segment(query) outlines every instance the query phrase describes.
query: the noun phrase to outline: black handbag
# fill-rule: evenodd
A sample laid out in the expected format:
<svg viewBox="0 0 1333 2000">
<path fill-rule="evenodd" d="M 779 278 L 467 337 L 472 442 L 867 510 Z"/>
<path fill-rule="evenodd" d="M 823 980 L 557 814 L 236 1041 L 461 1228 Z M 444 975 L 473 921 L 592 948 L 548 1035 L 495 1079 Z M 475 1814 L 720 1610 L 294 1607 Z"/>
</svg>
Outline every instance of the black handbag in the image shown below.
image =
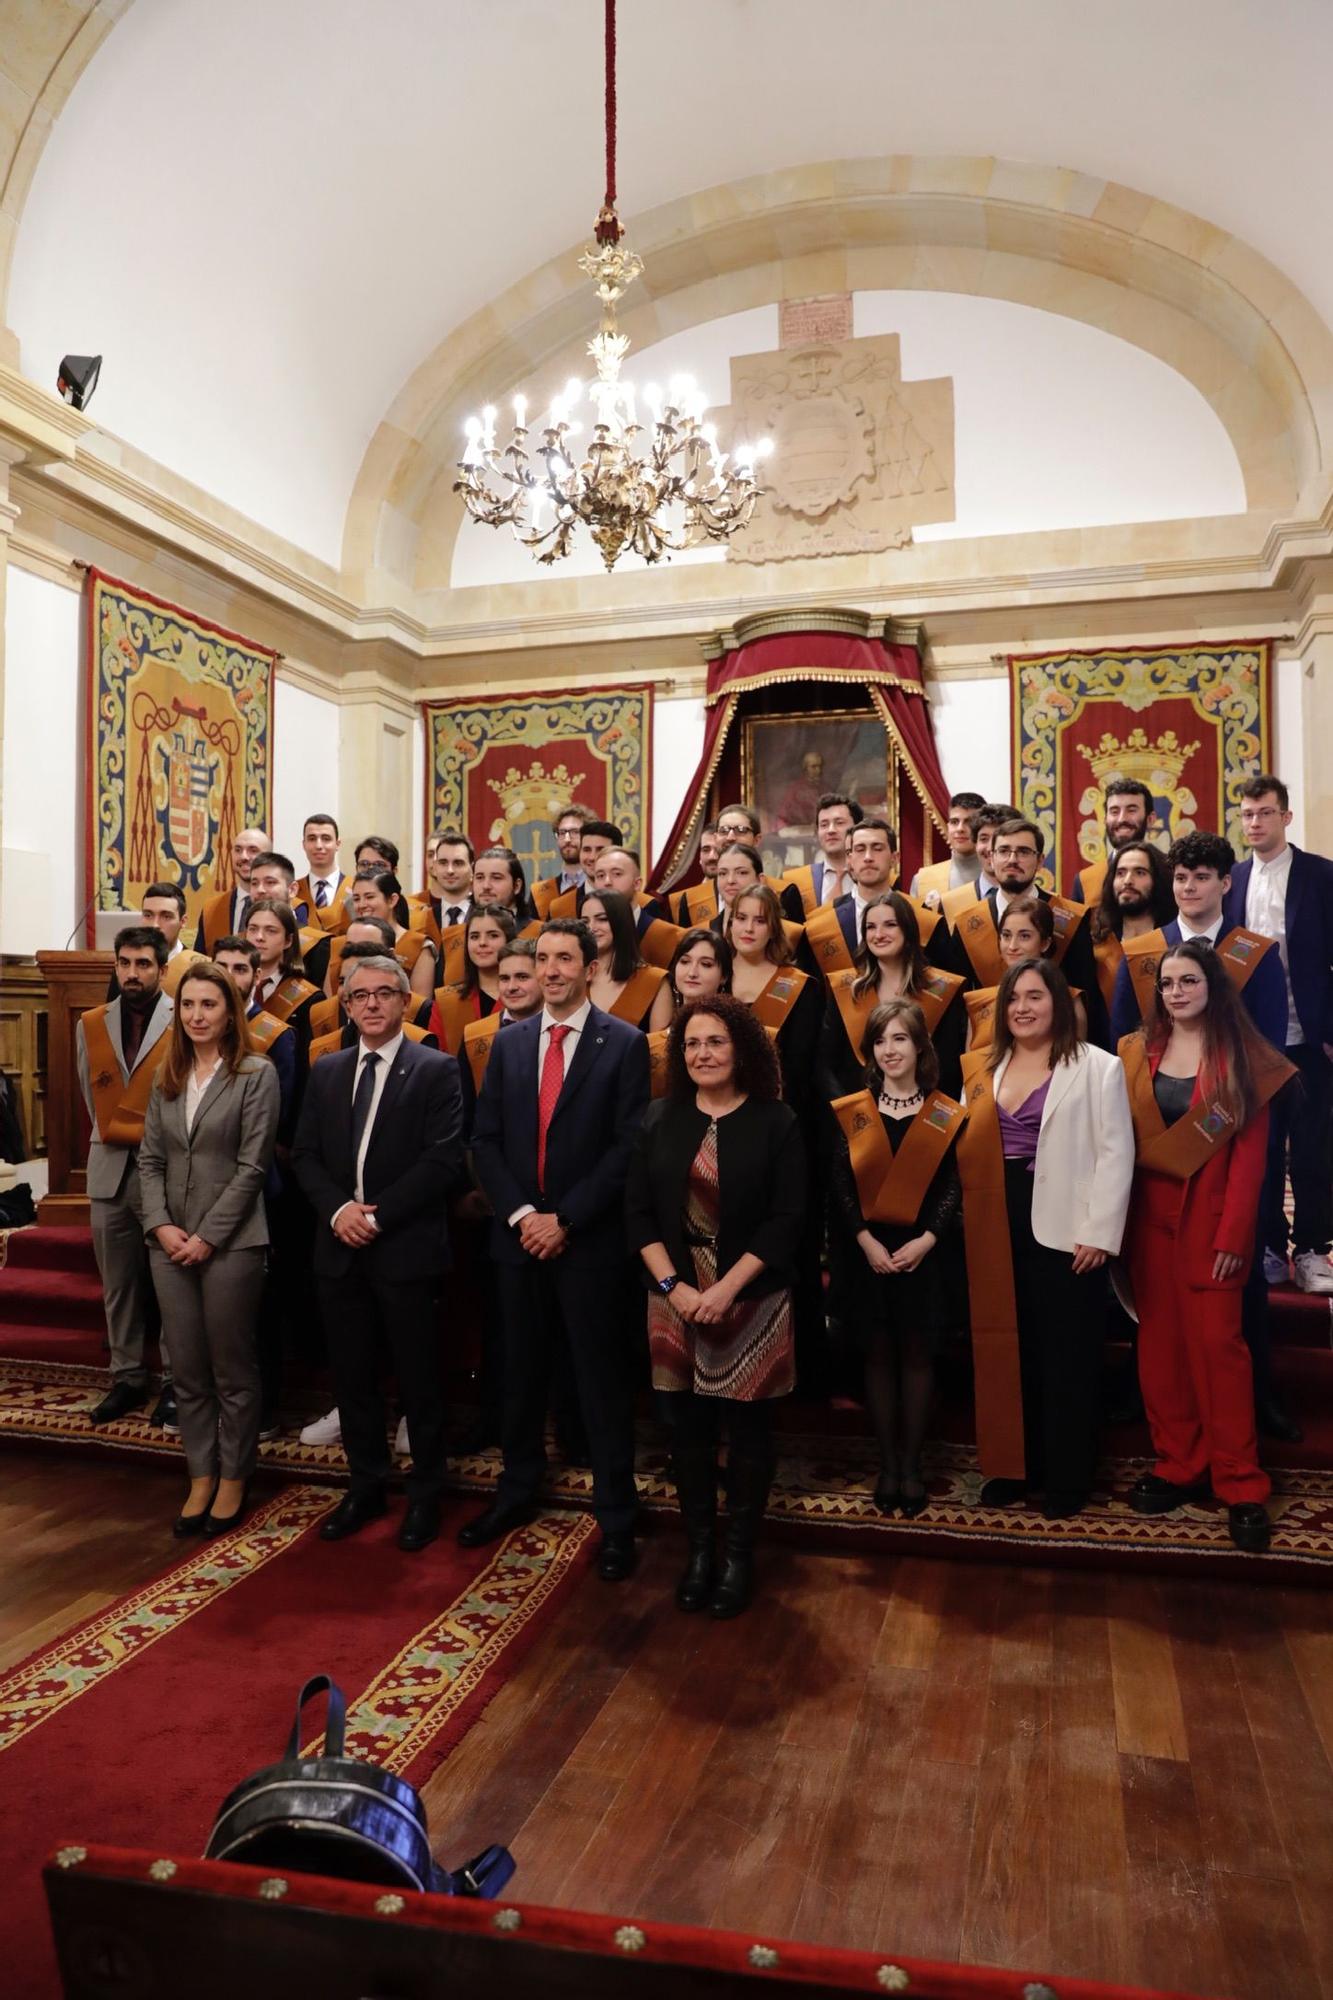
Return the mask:
<svg viewBox="0 0 1333 2000">
<path fill-rule="evenodd" d="M 508 1849 L 494 1844 L 459 1870 L 442 1869 L 432 1858 L 425 1809 L 415 1788 L 379 1767 L 344 1757 L 345 1700 L 332 1678 L 322 1674 L 309 1679 L 299 1694 L 296 1715 L 283 1760 L 252 1774 L 230 1793 L 219 1810 L 203 1858 L 234 1861 L 280 1872 L 290 1871 L 436 1893 L 488 1898 L 500 1893 L 516 1866 Z M 315 1760 L 299 1757 L 304 1705 L 321 1692 L 328 1692 L 324 1755 Z"/>
</svg>

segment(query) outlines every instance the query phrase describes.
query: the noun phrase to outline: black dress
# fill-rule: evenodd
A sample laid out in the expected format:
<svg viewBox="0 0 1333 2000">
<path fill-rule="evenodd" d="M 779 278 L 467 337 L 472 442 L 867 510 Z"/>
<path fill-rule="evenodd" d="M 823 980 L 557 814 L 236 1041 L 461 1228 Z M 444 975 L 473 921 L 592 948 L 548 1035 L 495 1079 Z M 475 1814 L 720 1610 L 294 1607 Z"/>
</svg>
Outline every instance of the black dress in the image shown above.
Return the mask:
<svg viewBox="0 0 1333 2000">
<path fill-rule="evenodd" d="M 849 1330 L 863 1340 L 868 1333 L 903 1325 L 939 1335 L 957 1322 L 948 1279 L 949 1262 L 959 1254 L 955 1234 L 961 1207 L 961 1185 L 951 1146 L 929 1185 L 916 1221 L 912 1225 L 865 1224 L 846 1139 L 839 1126 L 833 1156 L 833 1197 L 853 1246 L 848 1277 L 852 1304 Z M 928 1229 L 936 1236 L 936 1244 L 913 1271 L 880 1275 L 872 1271 L 855 1236 L 866 1226 L 885 1249 L 893 1251 Z M 914 1120 L 891 1118 L 881 1112 L 881 1122 L 895 1157 Z"/>
</svg>

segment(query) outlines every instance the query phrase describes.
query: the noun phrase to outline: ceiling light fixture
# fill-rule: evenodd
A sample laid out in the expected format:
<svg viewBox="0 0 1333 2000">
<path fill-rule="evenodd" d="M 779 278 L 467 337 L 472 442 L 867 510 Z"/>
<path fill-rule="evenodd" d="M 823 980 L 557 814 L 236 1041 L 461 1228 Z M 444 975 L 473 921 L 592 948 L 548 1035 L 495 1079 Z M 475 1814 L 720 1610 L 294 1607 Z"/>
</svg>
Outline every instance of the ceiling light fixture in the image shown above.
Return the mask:
<svg viewBox="0 0 1333 2000">
<path fill-rule="evenodd" d="M 720 448 L 716 427 L 707 421 L 707 402 L 690 376 L 676 376 L 664 390 L 650 383 L 641 394 L 619 374 L 630 340 L 617 327 L 616 304 L 643 270 L 642 259 L 627 246 L 616 210 L 615 0 L 605 0 L 606 191 L 591 243 L 578 264 L 592 280 L 601 308 L 599 331 L 587 347 L 597 373 L 589 385 L 569 380 L 540 425 L 541 442 L 529 446 L 528 397 L 514 396 L 511 438 L 502 451 L 496 440 L 496 409 L 489 405 L 465 424 L 466 443 L 455 487 L 473 518 L 493 527 L 506 527 L 546 565 L 568 555 L 578 524 L 586 524 L 609 572 L 626 549 L 653 563 L 672 552 L 708 541 L 724 543 L 749 522 L 760 491 L 754 466 L 773 449 L 768 439 Z M 586 394 L 591 407 L 591 437 L 582 445 L 583 426 L 573 415 Z M 651 424 L 638 421 L 641 401 Z"/>
</svg>

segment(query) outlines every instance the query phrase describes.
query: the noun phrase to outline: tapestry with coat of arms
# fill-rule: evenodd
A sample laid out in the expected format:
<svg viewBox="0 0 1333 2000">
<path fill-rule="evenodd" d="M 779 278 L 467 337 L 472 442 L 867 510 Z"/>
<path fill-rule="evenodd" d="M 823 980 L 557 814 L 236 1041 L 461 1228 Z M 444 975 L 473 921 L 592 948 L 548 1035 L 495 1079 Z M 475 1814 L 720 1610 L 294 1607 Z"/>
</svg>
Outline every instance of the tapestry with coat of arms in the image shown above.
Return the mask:
<svg viewBox="0 0 1333 2000">
<path fill-rule="evenodd" d="M 240 828 L 269 826 L 272 746 L 272 685 L 276 654 L 95 570 L 89 570 L 89 703 L 87 834 L 90 908 L 87 937 L 93 942 L 95 910 L 137 909 L 145 888 L 155 880 L 179 884 L 187 899 L 187 933 L 207 895 L 232 885 L 232 842 Z"/>
<path fill-rule="evenodd" d="M 652 695 L 650 687 L 630 685 L 555 696 L 519 695 L 490 702 L 473 698 L 423 703 L 427 740 L 426 834 L 449 825 L 463 830 L 478 849 L 494 845 L 512 846 L 522 863 L 529 884 L 556 874 L 561 866 L 551 824 L 563 807 L 576 803 L 620 828 L 627 846 L 642 854 L 645 876 L 648 871 Z"/>
<path fill-rule="evenodd" d="M 1242 857 L 1239 788 L 1250 775 L 1270 768 L 1271 640 L 1140 649 L 1117 649 L 1010 657 L 1014 801 L 1044 832 L 1047 869 L 1066 892 L 1081 868 L 1105 856 L 1103 786 L 1114 775 L 1145 781 L 1154 797 L 1157 827 L 1153 837 L 1160 847 L 1195 829 L 1224 833 Z"/>
</svg>

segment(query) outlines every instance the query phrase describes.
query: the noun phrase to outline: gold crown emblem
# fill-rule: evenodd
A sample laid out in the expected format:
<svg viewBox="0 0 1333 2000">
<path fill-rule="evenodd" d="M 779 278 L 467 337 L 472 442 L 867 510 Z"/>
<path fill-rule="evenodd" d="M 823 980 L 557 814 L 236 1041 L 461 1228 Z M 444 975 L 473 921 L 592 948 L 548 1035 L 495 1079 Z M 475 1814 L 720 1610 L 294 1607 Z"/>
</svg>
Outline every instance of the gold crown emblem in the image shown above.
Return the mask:
<svg viewBox="0 0 1333 2000">
<path fill-rule="evenodd" d="M 1123 743 L 1109 732 L 1104 732 L 1095 748 L 1080 743 L 1077 747 L 1102 786 L 1112 777 L 1120 776 L 1144 782 L 1155 795 L 1173 796 L 1180 785 L 1184 766 L 1201 745 L 1198 741 L 1181 745 L 1174 729 L 1165 731 L 1154 742 L 1150 742 L 1144 729 L 1136 725 Z"/>
<path fill-rule="evenodd" d="M 566 765 L 561 762 L 548 772 L 539 760 L 533 760 L 525 774 L 517 766 L 510 766 L 501 778 L 487 780 L 488 786 L 498 797 L 504 820 L 511 825 L 527 820 L 549 819 L 573 801 L 573 795 L 584 780 L 584 774 L 571 775 Z"/>
</svg>

